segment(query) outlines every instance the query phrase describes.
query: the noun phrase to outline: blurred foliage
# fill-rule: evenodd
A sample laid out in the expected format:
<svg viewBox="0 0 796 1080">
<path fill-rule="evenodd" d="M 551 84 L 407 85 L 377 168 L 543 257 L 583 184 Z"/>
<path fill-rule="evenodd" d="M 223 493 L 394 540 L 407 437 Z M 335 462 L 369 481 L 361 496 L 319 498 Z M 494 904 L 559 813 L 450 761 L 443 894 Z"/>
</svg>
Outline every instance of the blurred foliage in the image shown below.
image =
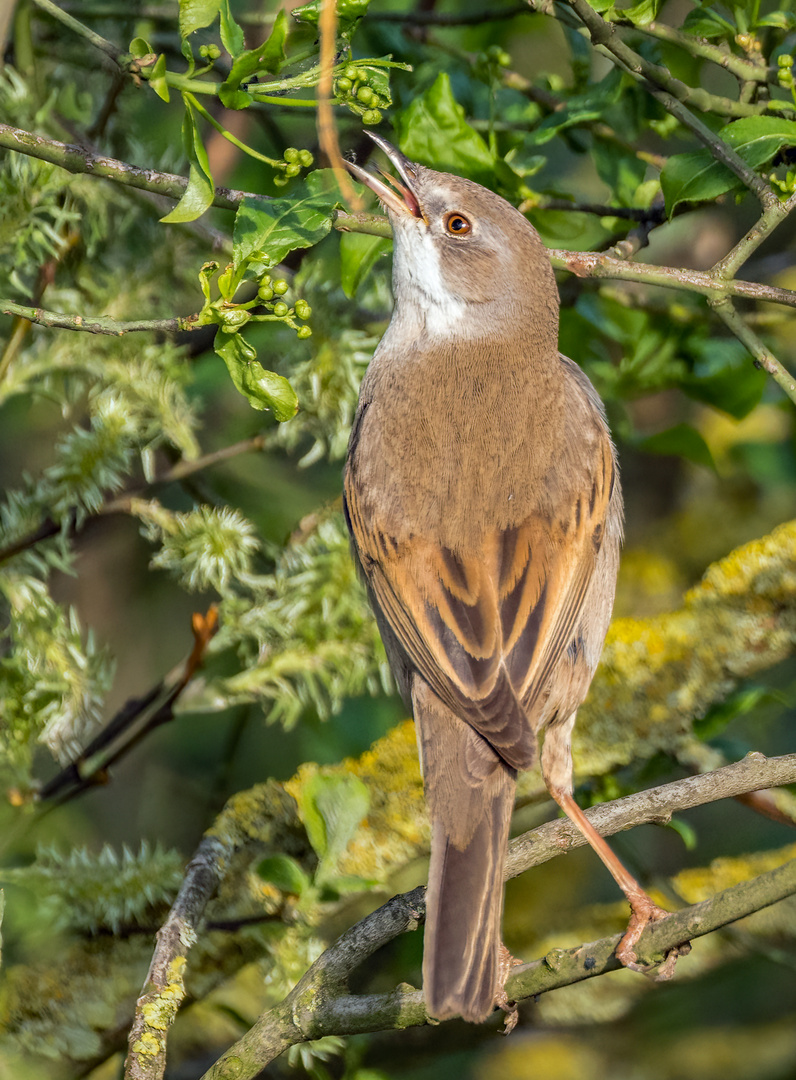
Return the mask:
<svg viewBox="0 0 796 1080">
<path fill-rule="evenodd" d="M 274 826 L 215 906 L 218 922 L 187 974 L 194 1003 L 174 1034 L 174 1075 L 190 1076 L 291 985 L 332 934 L 357 916 L 375 879 L 400 889 L 423 878 L 414 861 L 425 840 L 410 730 L 399 728 L 373 755 L 362 751 L 401 716 L 376 628 L 354 570 L 339 507 L 340 472 L 360 379 L 389 316 L 390 240 L 335 228 L 343 196 L 317 150 L 314 106 L 319 77 L 317 0 L 292 11 L 235 0 L 175 0 L 165 5 L 71 2 L 63 7 L 110 46 L 103 51 L 54 16 L 51 5 L 21 0 L 9 25 L 0 68 L 0 123 L 188 180 L 176 202 L 7 150 L 0 156 L 0 298 L 73 318 L 71 331 L 0 316 L 0 817 L 6 897 L 0 1020 L 9 1030 L 0 1066 L 22 1080 L 112 1075 L 148 960 L 150 937 L 179 885 L 181 866 L 228 798 L 241 791 L 227 816 L 263 815 L 253 782 L 292 777 L 279 799 L 266 784 Z M 657 265 L 705 270 L 726 254 L 756 220 L 757 208 L 741 183 L 647 88 L 595 51 L 568 3 L 544 13 L 474 4 L 339 1 L 333 92 L 341 144 L 362 159 L 373 150 L 362 126 L 377 125 L 414 160 L 485 183 L 524 210 L 549 246 L 609 251 L 625 241 Z M 682 276 L 682 291 L 562 275 L 561 348 L 583 366 L 605 399 L 622 462 L 629 528 L 616 609 L 638 621 L 674 611 L 709 564 L 793 516 L 796 493 L 793 407 Z M 501 1053 L 491 1030 L 456 1025 L 295 1047 L 277 1074 L 354 1079 L 457 1076 L 783 1077 L 793 1074 L 793 908 L 779 919 L 729 933 L 688 976 L 663 989 L 612 992 L 612 976 L 550 995 Z M 645 63 L 654 64 L 711 131 L 786 198 L 796 190 L 795 12 L 774 2 L 612 4 L 591 4 Z M 589 795 L 596 801 L 755 750 L 790 750 L 796 668 L 793 663 L 718 681 L 692 740 L 597 778 Z M 787 828 L 737 805 L 696 811 L 675 829 L 642 830 L 616 843 L 642 878 L 700 871 L 714 856 L 764 855 L 790 838 Z M 585 852 L 510 886 L 506 930 L 522 950 L 543 948 L 600 927 L 592 903 L 615 895 Z M 747 303 L 743 318 L 786 365 L 796 366 L 792 307 Z M 791 286 L 795 230 L 788 219 L 743 269 L 748 280 Z M 416 934 L 362 974 L 377 989 L 420 976 Z M 191 654 L 191 612 L 218 604 L 220 631 Z M 186 670 L 190 675 L 151 732 L 134 724 Z M 77 797 L 36 804 L 35 794 L 65 769 Z M 141 327 L 121 335 L 80 332 L 79 322 L 99 315 Z M 96 737 L 129 730 L 131 755 L 105 760 Z M 242 199 L 235 214 L 212 206 L 216 186 L 268 195 Z M 641 670 L 655 667 L 636 639 L 621 642 Z M 315 767 L 362 754 L 340 772 Z M 178 332 L 142 324 L 181 318 Z M 267 920 L 231 930 L 230 918 Z"/>
</svg>

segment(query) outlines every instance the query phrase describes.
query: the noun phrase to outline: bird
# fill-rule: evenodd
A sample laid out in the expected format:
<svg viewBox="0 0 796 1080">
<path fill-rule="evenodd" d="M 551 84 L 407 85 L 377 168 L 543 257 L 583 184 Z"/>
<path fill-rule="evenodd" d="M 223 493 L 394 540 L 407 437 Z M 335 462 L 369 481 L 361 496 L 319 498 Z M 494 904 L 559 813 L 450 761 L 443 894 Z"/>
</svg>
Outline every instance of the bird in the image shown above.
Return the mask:
<svg viewBox="0 0 796 1080">
<path fill-rule="evenodd" d="M 343 473 L 344 511 L 354 552 L 399 691 L 413 711 L 431 829 L 423 963 L 423 994 L 430 1016 L 481 1022 L 506 1001 L 507 949 L 502 945 L 503 873 L 518 772 L 539 761 L 548 792 L 586 837 L 627 895 L 633 914 L 617 955 L 627 966 L 639 966 L 633 947 L 647 922 L 664 916 L 591 825 L 573 798 L 571 740 L 575 718 L 597 666 L 612 612 L 623 531 L 623 502 L 615 451 L 602 402 L 582 368 L 559 352 L 559 295 L 551 263 L 537 231 L 515 206 L 480 184 L 415 163 L 380 135 L 368 132 L 395 170 L 379 175 L 346 161 L 350 174 L 374 192 L 386 210 L 393 232 L 393 312 L 362 381 Z"/>
</svg>

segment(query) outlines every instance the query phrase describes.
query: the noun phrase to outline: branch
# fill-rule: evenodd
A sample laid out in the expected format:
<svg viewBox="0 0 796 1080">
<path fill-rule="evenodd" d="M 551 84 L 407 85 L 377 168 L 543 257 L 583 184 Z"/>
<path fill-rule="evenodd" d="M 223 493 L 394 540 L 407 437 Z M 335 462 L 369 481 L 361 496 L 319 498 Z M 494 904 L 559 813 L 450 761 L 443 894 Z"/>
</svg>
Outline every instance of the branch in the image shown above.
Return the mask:
<svg viewBox="0 0 796 1080">
<path fill-rule="evenodd" d="M 763 84 L 770 81 L 776 82 L 777 69 L 764 64 L 757 64 L 734 54 L 727 49 L 710 43 L 707 39 L 698 37 L 656 21 L 637 26 L 621 19 L 615 20 L 616 24 L 666 43 L 675 45 L 697 58 L 708 60 L 733 74 L 739 79 Z"/>
<path fill-rule="evenodd" d="M 37 796 L 39 802 L 55 800 L 62 805 L 94 786 L 107 782 L 109 769 L 154 729 L 174 719 L 174 705 L 202 666 L 207 647 L 218 629 L 218 613 L 216 605 L 211 605 L 206 616 L 196 613 L 192 617 L 193 647 L 186 660 L 161 680 L 141 698 L 128 700 L 77 758 L 42 787 Z"/>
<path fill-rule="evenodd" d="M 179 175 L 141 168 L 119 160 L 94 153 L 81 146 L 59 142 L 0 122 L 0 147 L 16 151 L 54 164 L 76 174 L 87 174 L 113 180 L 118 183 L 169 197 L 176 201 L 180 199 L 187 188 L 188 178 Z M 216 189 L 212 205 L 224 209 L 237 209 L 243 199 L 268 200 L 267 196 L 220 187 Z"/>
<path fill-rule="evenodd" d="M 48 327 L 115 336 L 120 336 L 132 332 L 154 332 L 173 333 L 192 330 L 197 328 L 198 315 L 147 320 L 121 321 L 111 317 L 74 315 L 49 311 L 41 308 L 21 305 L 6 299 L 0 299 L 0 314 L 14 316 L 36 324 Z"/>
<path fill-rule="evenodd" d="M 646 85 L 650 93 L 706 146 L 716 159 L 729 168 L 757 197 L 764 209 L 779 201 L 769 185 L 726 143 L 716 135 L 685 106 L 688 102 L 703 111 L 735 116 L 760 115 L 759 107 L 731 101 L 691 87 L 674 77 L 663 67 L 650 63 L 632 49 L 619 37 L 616 27 L 602 18 L 586 0 L 564 0 L 585 26 L 595 47 L 608 54 L 615 64 L 638 81 Z M 530 5 L 535 8 L 536 0 L 529 0 Z"/>
<path fill-rule="evenodd" d="M 762 368 L 773 378 L 788 397 L 796 404 L 796 379 L 766 347 L 758 336 L 746 323 L 735 309 L 729 297 L 724 297 L 719 300 L 709 301 L 710 305 L 717 313 L 731 331 L 744 345 L 753 357 L 756 366 Z"/>
<path fill-rule="evenodd" d="M 270 1010 L 208 1070 L 203 1080 L 245 1080 L 255 1076 L 288 1046 L 333 1034 L 341 1035 L 417 1026 L 428 1022 L 421 991 L 400 988 L 390 994 L 354 996 L 345 993 L 350 974 L 375 951 L 400 934 L 415 929 L 424 916 L 424 889 L 394 898 L 344 933 L 308 970 L 284 1001 Z M 667 821 L 674 812 L 764 787 L 796 781 L 796 754 L 773 759 L 750 753 L 743 761 L 700 777 L 692 777 L 590 809 L 586 814 L 602 835 L 610 835 L 639 823 Z M 643 958 L 661 957 L 677 945 L 710 932 L 796 892 L 796 859 L 785 865 L 674 914 L 648 927 L 638 947 Z M 556 950 L 541 959 L 513 970 L 506 988 L 511 999 L 520 1000 L 621 967 L 613 953 L 621 938 L 619 934 L 576 949 Z M 540 827 L 513 841 L 506 865 L 506 878 L 527 870 L 586 842 L 568 820 L 561 819 Z M 135 1080 L 153 1080 L 161 1073 L 128 1074 Z M 157 959 L 164 971 L 174 962 L 166 954 Z"/>
</svg>

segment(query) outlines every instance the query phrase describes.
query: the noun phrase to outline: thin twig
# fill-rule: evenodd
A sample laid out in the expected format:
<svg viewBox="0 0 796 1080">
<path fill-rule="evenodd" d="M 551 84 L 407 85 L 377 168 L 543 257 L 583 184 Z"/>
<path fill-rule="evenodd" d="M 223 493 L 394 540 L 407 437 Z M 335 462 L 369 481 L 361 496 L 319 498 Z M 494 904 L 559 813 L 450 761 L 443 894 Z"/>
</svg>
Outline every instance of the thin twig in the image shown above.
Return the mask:
<svg viewBox="0 0 796 1080">
<path fill-rule="evenodd" d="M 152 332 L 173 333 L 198 329 L 198 314 L 159 319 L 123 321 L 110 317 L 73 315 L 45 310 L 40 307 L 31 307 L 15 303 L 10 300 L 0 299 L 0 314 L 14 316 L 42 326 L 114 336 L 118 337 L 131 332 Z"/>
<path fill-rule="evenodd" d="M 34 4 L 43 11 L 75 33 L 83 38 L 109 58 L 123 71 L 127 71 L 131 57 L 115 45 L 85 25 L 63 10 L 50 0 L 33 0 Z"/>
<path fill-rule="evenodd" d="M 180 482 L 203 470 L 244 453 L 261 451 L 265 445 L 265 434 L 259 434 L 194 459 L 181 459 L 146 485 L 104 502 L 86 520 L 118 513 L 132 513 L 135 501 L 142 499 L 158 488 L 171 483 Z M 46 540 L 55 536 L 65 528 L 68 533 L 72 532 L 71 526 L 47 517 L 36 529 L 0 550 L 0 564 Z"/>
<path fill-rule="evenodd" d="M 363 209 L 362 199 L 357 195 L 349 174 L 344 165 L 340 149 L 334 113 L 331 103 L 333 95 L 333 72 L 336 58 L 335 49 L 337 18 L 334 0 L 322 0 L 319 17 L 320 49 L 320 75 L 318 83 L 317 112 L 317 128 L 319 147 L 327 158 L 345 200 L 356 213 Z"/>
<path fill-rule="evenodd" d="M 145 737 L 158 727 L 174 719 L 174 706 L 203 663 L 207 647 L 218 628 L 218 611 L 216 605 L 211 605 L 206 615 L 194 613 L 191 623 L 194 643 L 189 656 L 141 698 L 131 699 L 115 714 L 77 758 L 62 770 L 38 792 L 37 798 L 39 802 L 56 800 L 60 806 L 93 787 L 107 782 L 110 768 L 129 753 Z"/>
<path fill-rule="evenodd" d="M 726 296 L 716 300 L 709 301 L 710 305 L 733 333 L 744 345 L 753 357 L 756 365 L 764 370 L 773 378 L 788 397 L 796 404 L 796 379 L 766 347 L 757 335 L 746 323 L 735 309 L 730 298 Z"/>
</svg>

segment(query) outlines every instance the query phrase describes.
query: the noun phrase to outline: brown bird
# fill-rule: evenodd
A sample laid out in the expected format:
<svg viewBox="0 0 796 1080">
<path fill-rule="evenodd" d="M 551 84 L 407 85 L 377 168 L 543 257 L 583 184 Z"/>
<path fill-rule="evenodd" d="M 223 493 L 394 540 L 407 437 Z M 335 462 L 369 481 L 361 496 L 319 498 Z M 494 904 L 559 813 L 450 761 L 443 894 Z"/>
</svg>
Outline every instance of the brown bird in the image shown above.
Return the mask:
<svg viewBox="0 0 796 1080">
<path fill-rule="evenodd" d="M 363 380 L 345 467 L 344 500 L 349 529 L 395 678 L 414 714 L 432 830 L 423 969 L 425 1001 L 432 1017 L 483 1021 L 501 1000 L 507 968 L 501 943 L 503 872 L 517 771 L 532 767 L 541 741 L 541 767 L 549 792 L 594 846 L 632 904 L 631 925 L 616 955 L 633 966 L 633 947 L 646 923 L 662 914 L 594 830 L 572 798 L 571 732 L 597 664 L 611 615 L 622 533 L 623 508 L 614 450 L 601 401 L 582 369 L 558 352 L 558 293 L 549 258 L 536 231 L 522 214 L 502 198 L 475 183 L 415 164 L 379 136 L 371 135 L 400 175 L 382 180 L 350 163 L 351 173 L 375 192 L 388 212 L 394 235 L 393 315 Z"/>
</svg>

